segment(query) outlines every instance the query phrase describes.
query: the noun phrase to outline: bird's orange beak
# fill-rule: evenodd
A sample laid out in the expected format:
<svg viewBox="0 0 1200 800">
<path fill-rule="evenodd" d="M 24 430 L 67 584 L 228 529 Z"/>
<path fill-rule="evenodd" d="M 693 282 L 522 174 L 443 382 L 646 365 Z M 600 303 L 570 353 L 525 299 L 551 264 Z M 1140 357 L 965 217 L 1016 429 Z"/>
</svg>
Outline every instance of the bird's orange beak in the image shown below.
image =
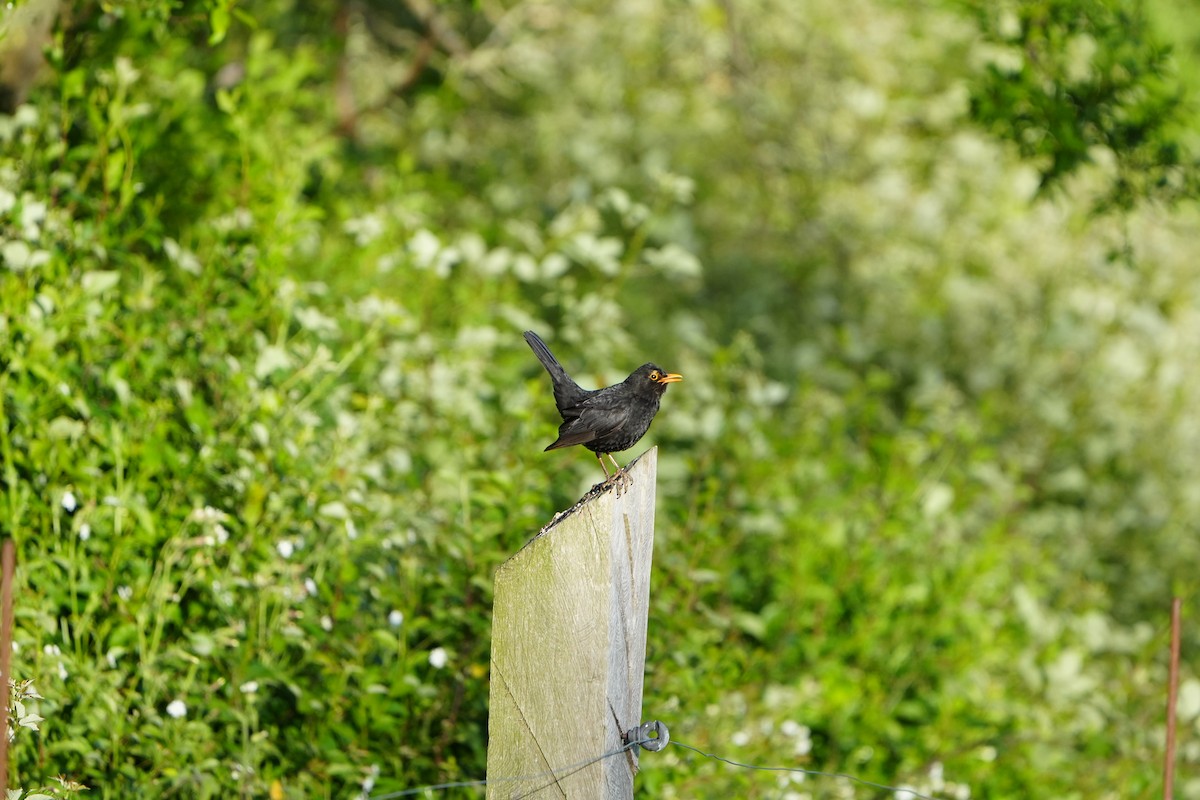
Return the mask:
<svg viewBox="0 0 1200 800">
<path fill-rule="evenodd" d="M 681 374 L 669 373 L 663 375 L 658 382 L 662 384 L 666 384 L 674 382 L 678 382 L 683 380 L 683 376 Z"/>
</svg>

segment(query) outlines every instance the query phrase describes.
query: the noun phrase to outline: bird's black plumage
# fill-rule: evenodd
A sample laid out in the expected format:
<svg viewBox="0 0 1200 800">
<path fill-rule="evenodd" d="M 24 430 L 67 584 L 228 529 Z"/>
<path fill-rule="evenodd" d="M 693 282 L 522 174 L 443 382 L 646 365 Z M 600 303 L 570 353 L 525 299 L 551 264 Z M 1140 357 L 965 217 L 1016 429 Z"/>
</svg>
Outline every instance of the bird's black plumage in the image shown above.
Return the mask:
<svg viewBox="0 0 1200 800">
<path fill-rule="evenodd" d="M 681 375 L 669 373 L 652 363 L 643 364 L 621 383 L 597 390 L 583 390 L 568 374 L 536 333 L 526 330 L 524 337 L 552 378 L 556 405 L 563 420 L 556 440 L 544 449 L 550 450 L 579 444 L 594 452 L 608 475 L 602 456 L 607 454 L 615 466 L 616 462 L 610 454 L 630 448 L 645 435 L 659 409 L 661 398 L 668 384 L 682 379 Z"/>
</svg>

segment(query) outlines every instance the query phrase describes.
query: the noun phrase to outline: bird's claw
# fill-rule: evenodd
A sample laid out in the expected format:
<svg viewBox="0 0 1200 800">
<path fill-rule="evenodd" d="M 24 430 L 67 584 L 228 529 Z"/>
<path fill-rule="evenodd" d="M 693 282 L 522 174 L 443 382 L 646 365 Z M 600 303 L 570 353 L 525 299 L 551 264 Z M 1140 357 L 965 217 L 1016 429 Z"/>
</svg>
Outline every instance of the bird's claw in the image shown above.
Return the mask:
<svg viewBox="0 0 1200 800">
<path fill-rule="evenodd" d="M 605 484 L 610 485 L 615 487 L 618 498 L 633 485 L 633 478 L 623 469 L 619 469 L 605 479 Z"/>
</svg>

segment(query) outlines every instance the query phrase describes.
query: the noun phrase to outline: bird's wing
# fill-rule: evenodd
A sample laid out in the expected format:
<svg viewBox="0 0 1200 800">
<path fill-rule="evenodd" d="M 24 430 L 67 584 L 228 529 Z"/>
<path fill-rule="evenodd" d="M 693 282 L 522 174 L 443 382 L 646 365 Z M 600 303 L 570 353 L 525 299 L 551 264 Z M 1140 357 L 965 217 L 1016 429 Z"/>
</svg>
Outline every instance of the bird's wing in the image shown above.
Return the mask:
<svg viewBox="0 0 1200 800">
<path fill-rule="evenodd" d="M 579 422 L 595 433 L 595 438 L 603 438 L 612 434 L 623 427 L 630 414 L 630 409 L 626 406 L 620 407 L 602 408 L 588 408 L 580 415 Z"/>
<path fill-rule="evenodd" d="M 563 430 L 568 427 L 569 423 L 564 423 L 560 428 L 559 437 L 552 443 L 545 448 L 546 451 L 577 445 L 584 444 L 595 439 L 596 435 L 594 431 L 586 430 Z"/>
<path fill-rule="evenodd" d="M 560 428 L 558 439 L 546 450 L 586 443 L 611 434 L 623 426 L 630 413 L 628 405 L 612 401 L 601 393 L 588 398 L 580 405 L 564 410 L 563 414 L 565 419 Z"/>
</svg>

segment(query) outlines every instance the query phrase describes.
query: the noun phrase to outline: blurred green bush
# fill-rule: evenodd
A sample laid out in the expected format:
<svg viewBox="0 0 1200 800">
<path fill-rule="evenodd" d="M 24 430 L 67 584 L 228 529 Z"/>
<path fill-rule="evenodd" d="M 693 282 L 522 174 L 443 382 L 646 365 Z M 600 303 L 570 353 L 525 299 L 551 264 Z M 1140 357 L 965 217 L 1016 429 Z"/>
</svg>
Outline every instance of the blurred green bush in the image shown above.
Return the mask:
<svg viewBox="0 0 1200 800">
<path fill-rule="evenodd" d="M 990 29 L 972 7 L 875 3 L 561 3 L 316 6 L 285 2 L 176 6 L 156 1 L 85 5 L 60 22 L 45 84 L 0 129 L 0 349 L 2 393 L 0 520 L 20 544 L 16 677 L 37 681 L 43 730 L 17 742 L 16 775 L 29 788 L 66 773 L 100 796 L 342 797 L 483 775 L 492 570 L 598 477 L 590 455 L 539 452 L 555 423 L 544 376 L 518 334 L 535 327 L 585 385 L 612 383 L 648 357 L 687 375 L 646 440 L 660 445 L 661 524 L 652 595 L 645 715 L 667 721 L 674 737 L 746 761 L 827 769 L 952 797 L 1125 797 L 1147 793 L 1159 780 L 1167 598 L 1195 595 L 1198 357 L 1200 296 L 1194 203 L 1130 178 L 1132 151 L 1099 134 L 1068 158 L 1025 147 L 1024 130 L 1055 131 L 1027 109 L 981 118 L 979 99 L 997 90 L 995 30 L 1025 36 L 1032 3 Z M 837 782 L 782 782 L 669 751 L 644 759 L 639 784 L 648 797 L 825 797 Z M 1112 51 L 1110 15 L 1063 70 L 1073 80 L 1120 57 L 1137 61 L 1104 120 L 1141 108 L 1140 79 L 1178 92 L 1150 40 Z M 1071 37 L 1099 7 L 1082 2 L 1038 24 Z M 1056 68 L 1003 91 L 1055 97 Z M 1183 156 L 1163 168 L 1178 189 L 1196 178 Z M 1154 136 L 1167 140 L 1187 109 L 1171 105 Z"/>
</svg>

